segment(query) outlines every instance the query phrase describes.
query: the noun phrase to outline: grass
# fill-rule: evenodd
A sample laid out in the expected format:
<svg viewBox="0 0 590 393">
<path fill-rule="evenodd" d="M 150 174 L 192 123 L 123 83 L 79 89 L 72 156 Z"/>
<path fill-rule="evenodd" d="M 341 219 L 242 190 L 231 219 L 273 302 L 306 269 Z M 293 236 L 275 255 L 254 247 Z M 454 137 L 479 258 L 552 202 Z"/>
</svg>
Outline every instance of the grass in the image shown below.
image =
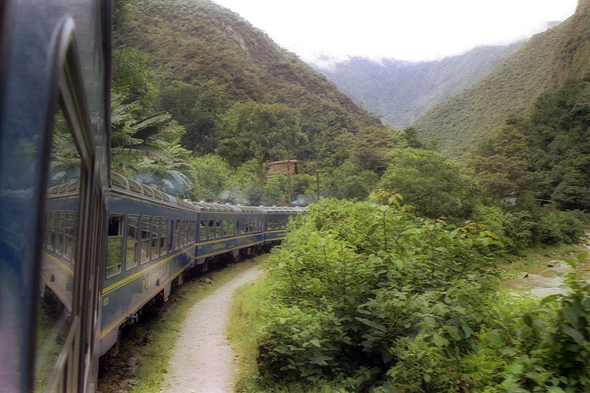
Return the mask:
<svg viewBox="0 0 590 393">
<path fill-rule="evenodd" d="M 258 384 L 259 380 L 259 374 L 257 360 L 258 353 L 257 346 L 258 331 L 264 319 L 262 311 L 263 306 L 268 303 L 269 296 L 271 288 L 271 283 L 264 275 L 257 280 L 238 289 L 234 294 L 232 305 L 230 311 L 230 322 L 228 330 L 228 337 L 232 348 L 239 360 L 240 368 L 237 386 L 236 388 L 238 392 L 247 393 L 259 392 Z"/>
<path fill-rule="evenodd" d="M 140 318 L 140 322 L 124 330 L 119 354 L 113 358 L 101 358 L 101 368 L 99 378 L 99 392 L 108 392 L 128 389 L 135 393 L 159 392 L 162 384 L 181 325 L 191 307 L 197 302 L 203 299 L 244 271 L 258 264 L 266 256 L 259 256 L 188 280 L 185 284 L 174 290 L 169 299 L 162 307 L 153 306 L 146 309 Z M 210 279 L 212 283 L 207 283 L 204 279 Z"/>
</svg>

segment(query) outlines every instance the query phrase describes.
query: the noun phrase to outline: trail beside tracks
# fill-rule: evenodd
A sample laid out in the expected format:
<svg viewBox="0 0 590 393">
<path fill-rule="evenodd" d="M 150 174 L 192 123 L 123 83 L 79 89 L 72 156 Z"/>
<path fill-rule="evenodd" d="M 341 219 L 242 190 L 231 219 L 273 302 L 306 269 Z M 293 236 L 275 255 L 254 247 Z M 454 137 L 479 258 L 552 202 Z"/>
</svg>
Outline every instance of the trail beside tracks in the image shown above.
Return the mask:
<svg viewBox="0 0 590 393">
<path fill-rule="evenodd" d="M 238 367 L 235 357 L 227 339 L 227 328 L 232 295 L 236 289 L 256 279 L 262 272 L 259 266 L 255 266 L 221 287 L 212 294 L 199 302 L 192 307 L 182 325 L 178 337 L 163 385 L 164 391 L 171 393 L 233 393 Z"/>
</svg>

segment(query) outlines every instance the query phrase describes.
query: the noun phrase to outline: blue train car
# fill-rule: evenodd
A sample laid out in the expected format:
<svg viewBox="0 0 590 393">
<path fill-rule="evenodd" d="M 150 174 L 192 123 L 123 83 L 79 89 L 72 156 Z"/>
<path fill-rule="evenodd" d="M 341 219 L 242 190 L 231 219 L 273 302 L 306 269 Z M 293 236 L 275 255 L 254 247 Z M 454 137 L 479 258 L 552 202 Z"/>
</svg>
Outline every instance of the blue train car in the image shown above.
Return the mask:
<svg viewBox="0 0 590 393">
<path fill-rule="evenodd" d="M 206 270 L 209 263 L 224 257 L 230 257 L 236 261 L 242 256 L 248 256 L 253 254 L 262 247 L 264 240 L 264 211 L 257 207 L 202 203 L 194 203 L 198 208 L 200 212 L 196 256 L 196 261 L 202 270 Z"/>
<path fill-rule="evenodd" d="M 110 1 L 48 0 L 0 0 L 0 221 L 0 349 L 0 390 L 9 392 L 52 391 L 96 391 L 99 340 L 102 231 L 105 207 L 102 190 L 108 186 L 111 51 L 110 46 L 111 18 Z M 79 182 L 69 201 L 51 193 L 50 188 L 73 182 Z M 52 225 L 52 210 L 55 214 Z"/>
<path fill-rule="evenodd" d="M 290 218 L 302 214 L 306 214 L 306 209 L 297 207 L 262 207 L 265 213 L 264 234 L 265 234 L 264 241 L 264 246 L 268 248 L 274 245 L 280 244 L 281 241 L 285 238 L 287 225 Z"/>
<path fill-rule="evenodd" d="M 198 209 L 194 204 L 183 201 L 112 172 L 112 187 L 108 192 L 108 226 L 105 235 L 108 240 L 105 251 L 106 259 L 101 300 L 102 310 L 100 355 L 104 354 L 117 340 L 120 327 L 136 321 L 143 306 L 158 297 L 165 301 L 169 296 L 172 286 L 182 284 L 184 272 L 195 265 L 195 243 L 197 235 Z"/>
</svg>

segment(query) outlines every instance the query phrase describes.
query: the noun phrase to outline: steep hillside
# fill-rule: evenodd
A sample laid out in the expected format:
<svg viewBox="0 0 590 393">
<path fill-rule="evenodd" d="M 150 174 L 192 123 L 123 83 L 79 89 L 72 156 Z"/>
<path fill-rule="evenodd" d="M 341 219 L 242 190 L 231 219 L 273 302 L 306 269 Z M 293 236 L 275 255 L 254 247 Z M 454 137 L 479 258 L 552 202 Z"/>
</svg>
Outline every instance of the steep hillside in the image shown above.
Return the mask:
<svg viewBox="0 0 590 393">
<path fill-rule="evenodd" d="M 127 9 L 126 23 L 118 30 L 115 39 L 115 48 L 132 48 L 145 57 L 145 70 L 152 87 L 153 104 L 155 108 L 167 110 L 184 125 L 189 133 L 196 132 L 188 122 L 183 120 L 183 115 L 175 113 L 174 108 L 163 106 L 160 92 L 166 91 L 168 101 L 196 86 L 200 88 L 195 94 L 207 95 L 203 90 L 214 88 L 215 93 L 210 95 L 215 102 L 214 116 L 224 112 L 234 103 L 251 100 L 261 103 L 282 103 L 302 111 L 305 115 L 306 122 L 302 126 L 303 130 L 310 138 L 312 151 L 309 158 L 323 158 L 321 150 L 329 140 L 346 131 L 354 133 L 371 126 L 381 127 L 380 119 L 357 106 L 322 75 L 315 71 L 296 56 L 275 44 L 269 37 L 236 14 L 207 0 L 135 0 Z M 187 147 L 205 153 L 213 151 L 215 147 L 215 140 L 205 143 L 197 142 Z M 204 138 L 192 138 L 199 142 Z M 175 87 L 171 93 L 170 86 Z"/>
<path fill-rule="evenodd" d="M 446 58 L 442 60 L 416 63 L 393 60 L 385 60 L 379 64 L 366 58 L 353 58 L 330 69 L 318 69 L 357 103 L 386 119 L 389 122 L 399 127 L 409 126 L 416 120 L 431 106 L 448 99 L 468 87 L 487 74 L 501 61 L 520 47 L 523 41 L 507 46 L 488 46 L 476 48 L 462 55 Z"/>
<path fill-rule="evenodd" d="M 575 14 L 563 23 L 543 33 L 535 35 L 517 51 L 500 64 L 488 75 L 469 88 L 446 101 L 431 108 L 414 124 L 421 139 L 426 140 L 436 137 L 442 149 L 458 154 L 471 150 L 481 138 L 503 124 L 510 117 L 523 117 L 539 95 L 561 86 L 568 76 L 579 77 L 587 71 L 590 58 L 590 0 L 581 0 Z"/>
</svg>

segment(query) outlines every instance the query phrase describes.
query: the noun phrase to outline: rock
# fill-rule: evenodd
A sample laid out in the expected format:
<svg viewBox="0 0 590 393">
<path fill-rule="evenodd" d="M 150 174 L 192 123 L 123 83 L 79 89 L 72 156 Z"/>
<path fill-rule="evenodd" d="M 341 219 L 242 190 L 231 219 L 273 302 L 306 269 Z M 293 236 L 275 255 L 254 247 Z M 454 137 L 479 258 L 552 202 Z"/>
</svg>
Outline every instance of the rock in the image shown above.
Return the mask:
<svg viewBox="0 0 590 393">
<path fill-rule="evenodd" d="M 524 274 L 523 278 L 527 278 L 529 275 L 529 273 L 525 273 L 525 276 Z"/>
<path fill-rule="evenodd" d="M 552 260 L 545 266 L 550 267 L 554 267 L 559 265 L 560 263 L 560 261 L 556 260 Z"/>
<path fill-rule="evenodd" d="M 207 278 L 206 277 L 203 281 L 206 283 L 210 284 L 214 283 L 213 282 L 211 279 Z"/>
</svg>

